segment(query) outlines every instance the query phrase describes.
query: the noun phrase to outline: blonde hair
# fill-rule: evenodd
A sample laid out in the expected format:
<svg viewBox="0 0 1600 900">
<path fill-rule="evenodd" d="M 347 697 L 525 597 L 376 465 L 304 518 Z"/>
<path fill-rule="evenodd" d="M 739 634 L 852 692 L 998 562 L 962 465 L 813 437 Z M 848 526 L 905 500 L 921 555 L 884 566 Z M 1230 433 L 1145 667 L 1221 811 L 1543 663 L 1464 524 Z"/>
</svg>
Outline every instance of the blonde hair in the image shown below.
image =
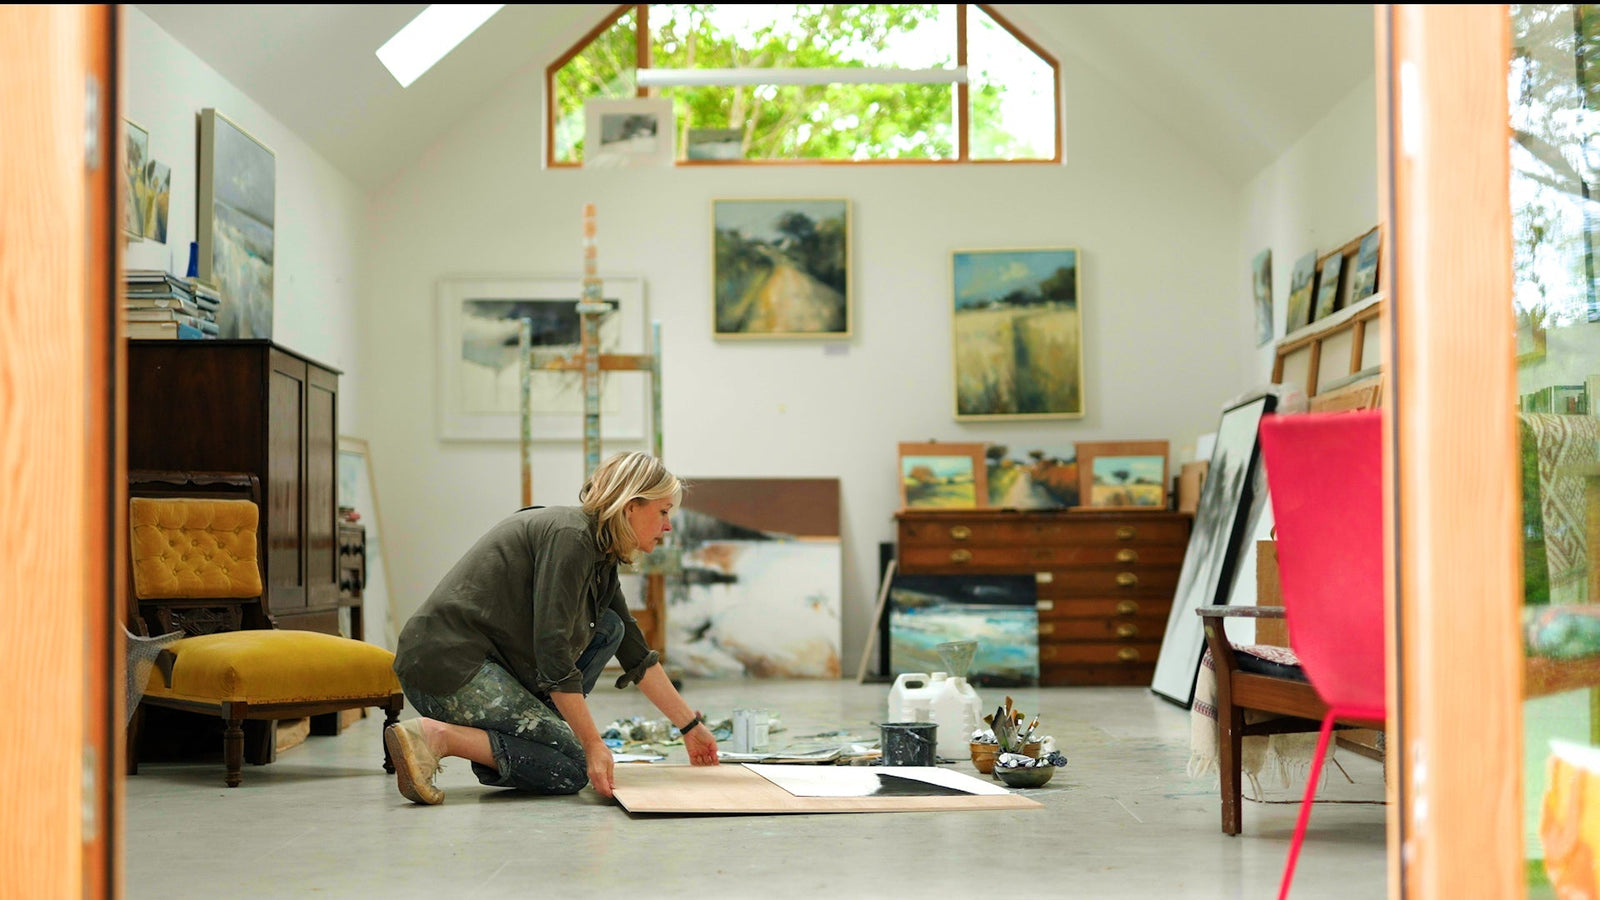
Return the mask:
<svg viewBox="0 0 1600 900">
<path fill-rule="evenodd" d="M 601 463 L 579 491 L 579 499 L 583 510 L 594 523 L 596 539 L 600 550 L 624 563 L 630 562 L 638 546 L 636 536 L 626 515 L 628 505 L 635 500 L 650 502 L 670 498 L 675 506 L 681 501 L 682 487 L 681 481 L 669 472 L 661 461 L 649 453 L 635 451 L 615 454 Z"/>
</svg>

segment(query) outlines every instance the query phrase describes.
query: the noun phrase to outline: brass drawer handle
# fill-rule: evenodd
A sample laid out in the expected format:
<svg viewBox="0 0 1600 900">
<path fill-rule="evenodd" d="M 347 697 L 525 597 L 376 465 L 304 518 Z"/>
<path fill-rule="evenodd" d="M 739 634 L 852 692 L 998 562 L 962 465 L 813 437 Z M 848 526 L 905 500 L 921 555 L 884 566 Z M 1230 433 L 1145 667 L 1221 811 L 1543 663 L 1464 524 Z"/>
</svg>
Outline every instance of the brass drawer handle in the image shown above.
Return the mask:
<svg viewBox="0 0 1600 900">
<path fill-rule="evenodd" d="M 967 563 L 972 559 L 972 555 L 971 551 L 964 549 L 957 549 L 950 552 L 950 561 L 953 563 Z"/>
<path fill-rule="evenodd" d="M 951 539 L 960 541 L 969 539 L 972 533 L 970 527 L 959 525 L 953 526 L 950 530 Z"/>
<path fill-rule="evenodd" d="M 1138 604 L 1134 601 L 1126 600 L 1118 603 L 1116 609 L 1117 615 L 1132 615 L 1137 613 L 1139 609 Z"/>
<path fill-rule="evenodd" d="M 1115 534 L 1116 539 L 1125 541 L 1134 539 L 1137 535 L 1137 529 L 1133 526 L 1127 526 L 1125 525 L 1118 528 Z"/>
<path fill-rule="evenodd" d="M 1056 658 L 1058 648 L 1055 646 L 1041 646 L 1039 649 L 1039 657 L 1041 661 L 1052 661 Z"/>
<path fill-rule="evenodd" d="M 1041 622 L 1038 626 L 1038 634 L 1042 636 L 1049 636 L 1054 634 L 1054 624 L 1049 622 Z"/>
<path fill-rule="evenodd" d="M 1137 575 L 1131 572 L 1121 572 L 1116 575 L 1115 581 L 1118 586 L 1123 587 L 1132 587 L 1137 586 L 1139 580 Z"/>
<path fill-rule="evenodd" d="M 1116 555 L 1116 561 L 1119 563 L 1133 563 L 1138 561 L 1138 552 L 1130 548 L 1125 548 L 1118 551 Z"/>
<path fill-rule="evenodd" d="M 1137 625 L 1130 623 L 1124 623 L 1117 625 L 1115 631 L 1116 636 L 1121 639 L 1127 639 L 1136 637 L 1138 633 L 1138 629 Z"/>
<path fill-rule="evenodd" d="M 1120 648 L 1116 656 L 1120 662 L 1129 663 L 1140 661 L 1140 652 L 1137 648 L 1130 647 Z"/>
</svg>

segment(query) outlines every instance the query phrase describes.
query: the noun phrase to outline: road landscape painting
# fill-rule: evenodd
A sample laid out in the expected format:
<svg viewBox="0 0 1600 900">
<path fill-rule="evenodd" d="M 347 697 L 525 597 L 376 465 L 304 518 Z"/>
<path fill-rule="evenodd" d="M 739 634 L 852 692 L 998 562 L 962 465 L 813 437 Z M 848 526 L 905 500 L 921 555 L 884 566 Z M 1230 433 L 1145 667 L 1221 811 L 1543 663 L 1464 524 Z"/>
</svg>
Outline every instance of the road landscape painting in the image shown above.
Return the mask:
<svg viewBox="0 0 1600 900">
<path fill-rule="evenodd" d="M 1078 250 L 1068 249 L 957 251 L 953 255 L 954 319 L 954 356 L 957 418 L 1079 417 L 1083 414 Z"/>
<path fill-rule="evenodd" d="M 848 337 L 850 333 L 849 270 L 849 201 L 842 199 L 794 200 L 713 200 L 714 246 L 714 316 L 716 337 Z"/>
</svg>

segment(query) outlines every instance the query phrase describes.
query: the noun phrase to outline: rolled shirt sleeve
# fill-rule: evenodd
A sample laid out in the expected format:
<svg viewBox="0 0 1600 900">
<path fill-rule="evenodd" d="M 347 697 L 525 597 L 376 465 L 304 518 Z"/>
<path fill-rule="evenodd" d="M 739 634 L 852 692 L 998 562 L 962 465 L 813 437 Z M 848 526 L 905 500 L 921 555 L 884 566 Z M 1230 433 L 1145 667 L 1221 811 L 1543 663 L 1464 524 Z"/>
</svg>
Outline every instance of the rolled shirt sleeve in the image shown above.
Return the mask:
<svg viewBox="0 0 1600 900">
<path fill-rule="evenodd" d="M 615 656 L 625 672 L 616 681 L 615 686 L 620 689 L 639 682 L 649 668 L 659 662 L 660 654 L 649 648 L 640 628 L 628 608 L 618 580 L 613 577 L 607 604 L 619 617 L 624 624 L 624 635 Z"/>
<path fill-rule="evenodd" d="M 548 692 L 583 693 L 583 675 L 576 665 L 576 660 L 587 640 L 577 641 L 577 633 L 589 620 L 589 611 L 584 609 L 588 577 L 592 576 L 592 554 L 587 537 L 577 529 L 563 529 L 555 532 L 538 562 L 530 599 L 533 606 L 534 638 L 534 655 L 537 665 L 538 689 Z"/>
</svg>

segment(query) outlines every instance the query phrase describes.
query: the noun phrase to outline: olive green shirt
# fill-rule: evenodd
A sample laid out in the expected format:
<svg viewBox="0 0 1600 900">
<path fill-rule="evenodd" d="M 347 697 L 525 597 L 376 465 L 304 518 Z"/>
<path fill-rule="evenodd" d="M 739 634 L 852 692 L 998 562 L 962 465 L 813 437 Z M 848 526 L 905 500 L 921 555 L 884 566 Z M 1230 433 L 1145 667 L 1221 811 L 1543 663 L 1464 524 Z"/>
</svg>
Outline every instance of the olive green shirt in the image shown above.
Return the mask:
<svg viewBox="0 0 1600 900">
<path fill-rule="evenodd" d="M 649 649 L 621 594 L 616 560 L 600 551 L 590 518 L 578 507 L 537 507 L 521 510 L 493 526 L 448 572 L 429 597 L 405 625 L 399 637 L 394 670 L 406 683 L 439 696 L 454 692 L 475 675 L 485 660 L 493 660 L 533 692 L 583 692 L 583 678 L 575 662 L 587 647 L 605 608 L 616 612 L 626 629 L 616 655 L 625 672 L 616 682 L 618 689 L 640 680 L 660 655 Z"/>
</svg>

